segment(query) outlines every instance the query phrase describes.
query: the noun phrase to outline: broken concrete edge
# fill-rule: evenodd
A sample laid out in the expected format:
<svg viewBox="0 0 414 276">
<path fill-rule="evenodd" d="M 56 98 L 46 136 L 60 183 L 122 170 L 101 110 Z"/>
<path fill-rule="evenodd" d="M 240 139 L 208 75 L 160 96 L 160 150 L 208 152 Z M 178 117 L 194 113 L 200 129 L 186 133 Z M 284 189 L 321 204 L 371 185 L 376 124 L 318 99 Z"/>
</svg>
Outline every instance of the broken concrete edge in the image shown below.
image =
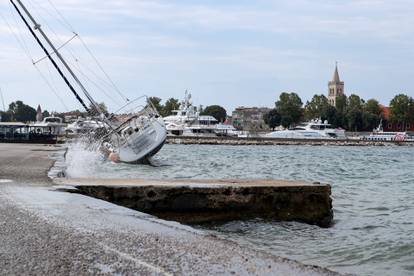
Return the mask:
<svg viewBox="0 0 414 276">
<path fill-rule="evenodd" d="M 295 181 L 262 179 L 228 180 L 224 179 L 214 180 L 195 180 L 185 179 L 163 180 L 128 179 L 58 179 L 57 181 L 60 185 L 73 186 L 80 193 L 104 200 L 165 219 L 172 220 L 188 224 L 198 224 L 210 222 L 220 222 L 256 218 L 271 219 L 283 221 L 297 221 L 324 227 L 332 227 L 333 219 L 331 192 L 331 186 L 327 184 L 314 184 Z"/>
<path fill-rule="evenodd" d="M 54 178 L 55 183 L 60 185 L 85 186 L 110 186 L 115 187 L 144 186 L 170 187 L 207 188 L 232 187 L 324 187 L 330 189 L 330 185 L 326 183 L 298 181 L 292 180 L 266 179 L 231 179 L 233 178 L 225 179 L 144 179 L 138 178 L 130 179 L 116 178 L 118 179 L 110 178 L 99 179 L 95 178 Z"/>
</svg>

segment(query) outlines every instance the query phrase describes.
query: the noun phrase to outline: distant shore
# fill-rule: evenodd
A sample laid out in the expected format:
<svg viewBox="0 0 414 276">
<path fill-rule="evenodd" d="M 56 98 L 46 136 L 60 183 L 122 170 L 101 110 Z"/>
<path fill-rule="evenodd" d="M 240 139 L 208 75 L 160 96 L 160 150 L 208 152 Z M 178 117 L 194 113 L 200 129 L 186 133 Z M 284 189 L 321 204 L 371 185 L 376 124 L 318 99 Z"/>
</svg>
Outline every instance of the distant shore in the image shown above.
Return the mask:
<svg viewBox="0 0 414 276">
<path fill-rule="evenodd" d="M 189 144 L 212 145 L 309 145 L 320 146 L 324 145 L 337 146 L 385 146 L 389 145 L 410 146 L 414 146 L 414 141 L 374 141 L 350 139 L 300 139 L 278 138 L 252 137 L 243 138 L 233 137 L 214 137 L 192 136 L 168 136 L 166 143 L 169 144 Z"/>
</svg>

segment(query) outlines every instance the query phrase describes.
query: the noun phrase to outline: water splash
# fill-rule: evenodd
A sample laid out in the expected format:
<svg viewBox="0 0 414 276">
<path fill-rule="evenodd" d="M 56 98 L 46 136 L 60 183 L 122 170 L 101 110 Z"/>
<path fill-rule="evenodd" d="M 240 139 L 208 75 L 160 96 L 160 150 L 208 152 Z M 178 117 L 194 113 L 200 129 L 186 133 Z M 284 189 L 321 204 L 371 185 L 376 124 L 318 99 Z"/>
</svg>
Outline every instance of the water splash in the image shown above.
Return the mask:
<svg viewBox="0 0 414 276">
<path fill-rule="evenodd" d="M 103 153 L 99 149 L 99 145 L 95 142 L 91 142 L 85 138 L 81 138 L 69 144 L 68 149 L 66 156 L 66 170 L 65 172 L 67 177 L 77 178 L 86 177 L 96 176 L 97 169 L 102 166 L 106 159 Z"/>
</svg>

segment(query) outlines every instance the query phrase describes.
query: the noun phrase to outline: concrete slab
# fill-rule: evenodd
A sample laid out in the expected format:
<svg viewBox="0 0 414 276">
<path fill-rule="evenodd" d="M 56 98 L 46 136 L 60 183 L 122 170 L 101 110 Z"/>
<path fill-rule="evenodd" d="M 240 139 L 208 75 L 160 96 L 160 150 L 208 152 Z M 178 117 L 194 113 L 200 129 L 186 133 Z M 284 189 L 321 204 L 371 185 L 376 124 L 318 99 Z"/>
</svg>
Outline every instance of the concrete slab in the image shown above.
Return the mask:
<svg viewBox="0 0 414 276">
<path fill-rule="evenodd" d="M 294 181 L 258 179 L 254 180 L 228 179 L 204 180 L 184 179 L 162 180 L 128 179 L 59 179 L 54 180 L 61 185 L 72 186 L 78 189 L 81 193 L 105 200 L 130 208 L 155 215 L 161 218 L 168 219 L 190 224 L 217 221 L 226 221 L 253 218 L 260 218 L 282 220 L 294 220 L 318 225 L 324 227 L 328 227 L 332 224 L 333 216 L 330 184 L 310 183 Z"/>
</svg>

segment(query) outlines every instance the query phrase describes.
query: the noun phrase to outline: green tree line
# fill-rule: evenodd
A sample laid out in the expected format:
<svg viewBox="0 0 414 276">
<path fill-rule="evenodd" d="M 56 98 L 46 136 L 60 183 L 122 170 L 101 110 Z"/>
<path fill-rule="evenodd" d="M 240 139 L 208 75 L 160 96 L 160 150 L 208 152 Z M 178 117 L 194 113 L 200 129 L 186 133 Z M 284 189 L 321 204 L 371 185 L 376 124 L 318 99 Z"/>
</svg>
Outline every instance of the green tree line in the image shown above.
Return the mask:
<svg viewBox="0 0 414 276">
<path fill-rule="evenodd" d="M 283 92 L 275 103 L 275 107 L 268 113 L 264 115 L 263 120 L 273 129 L 280 125 L 287 127 L 294 125 L 302 121 L 317 119 L 326 120 L 335 127 L 340 127 L 350 131 L 369 131 L 377 127 L 384 118 L 383 110 L 377 100 L 373 99 L 365 100 L 354 94 L 348 96 L 344 95 L 336 97 L 336 106 L 330 105 L 326 96 L 322 95 L 314 95 L 311 100 L 304 104 L 299 96 L 295 93 L 291 93 Z M 390 122 L 400 124 L 405 129 L 407 123 L 414 123 L 414 99 L 406 94 L 398 94 L 390 101 L 390 118 L 388 118 Z"/>
<path fill-rule="evenodd" d="M 25 122 L 36 121 L 36 116 L 37 112 L 36 109 L 30 106 L 25 104 L 21 101 L 18 100 L 18 101 L 10 103 L 10 104 L 7 111 L 0 111 L 0 113 L 1 121 L 6 122 Z M 49 112 L 45 110 L 42 114 L 45 117 L 49 116 Z"/>
</svg>

